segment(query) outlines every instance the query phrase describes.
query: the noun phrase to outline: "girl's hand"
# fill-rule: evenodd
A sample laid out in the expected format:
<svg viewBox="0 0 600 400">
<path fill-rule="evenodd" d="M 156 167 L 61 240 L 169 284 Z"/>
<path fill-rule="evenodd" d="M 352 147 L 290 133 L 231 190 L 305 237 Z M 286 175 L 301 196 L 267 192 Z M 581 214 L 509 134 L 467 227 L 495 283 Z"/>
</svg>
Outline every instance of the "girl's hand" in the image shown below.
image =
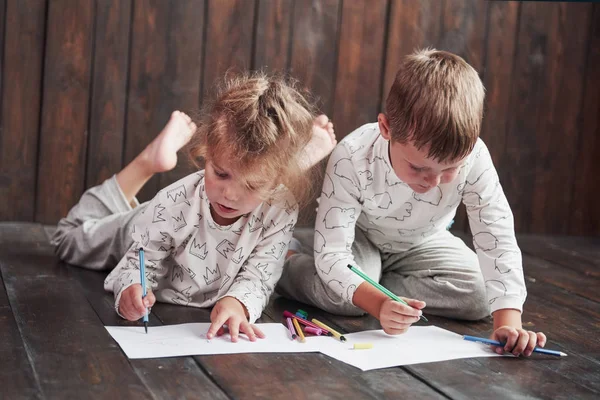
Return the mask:
<svg viewBox="0 0 600 400">
<path fill-rule="evenodd" d="M 519 329 L 505 325 L 498 328 L 492 333 L 491 338 L 505 344 L 504 347 L 495 347 L 494 349 L 498 354 L 502 354 L 505 352 L 509 352 L 516 356 L 522 355 L 526 356 L 530 356 L 536 346 L 544 347 L 547 339 L 544 333 L 529 331 L 523 329 Z"/>
<path fill-rule="evenodd" d="M 121 294 L 118 307 L 120 314 L 126 319 L 130 321 L 135 321 L 139 319 L 147 312 L 147 308 L 152 307 L 156 300 L 154 295 L 151 291 L 147 291 L 146 297 L 142 299 L 142 289 L 141 284 L 133 284 L 124 290 Z"/>
<path fill-rule="evenodd" d="M 245 333 L 248 337 L 250 341 L 256 341 L 256 337 L 263 338 L 265 337 L 264 333 L 258 328 L 248 322 L 246 310 L 243 304 L 235 298 L 227 296 L 218 301 L 215 305 L 211 313 L 211 324 L 207 333 L 207 338 L 212 339 L 218 332 L 224 324 L 227 324 L 232 342 L 238 342 L 238 337 L 240 332 Z"/>
<path fill-rule="evenodd" d="M 401 334 L 406 332 L 411 325 L 419 320 L 419 317 L 422 313 L 421 309 L 425 307 L 425 303 L 418 300 L 403 298 L 409 305 L 408 306 L 388 298 L 382 303 L 379 314 L 379 319 L 384 332 L 391 335 Z"/>
</svg>

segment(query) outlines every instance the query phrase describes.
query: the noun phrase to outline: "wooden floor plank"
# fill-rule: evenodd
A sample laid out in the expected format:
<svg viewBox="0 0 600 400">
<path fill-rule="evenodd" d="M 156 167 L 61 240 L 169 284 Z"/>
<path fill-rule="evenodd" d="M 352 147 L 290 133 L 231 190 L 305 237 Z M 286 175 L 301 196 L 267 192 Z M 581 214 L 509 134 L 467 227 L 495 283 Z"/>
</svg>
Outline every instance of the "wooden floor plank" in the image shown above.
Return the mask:
<svg viewBox="0 0 600 400">
<path fill-rule="evenodd" d="M 572 286 L 573 294 L 564 289 L 565 284 L 551 277 L 558 276 L 566 277 L 567 282 L 582 278 L 580 273 L 536 257 L 525 255 L 523 259 L 528 295 L 523 316 L 523 324 L 526 329 L 545 332 L 549 338 L 548 347 L 557 348 L 569 354 L 568 359 L 558 360 L 536 364 L 557 373 L 561 376 L 600 395 L 600 341 L 595 333 L 600 327 L 600 308 L 599 303 L 582 296 L 582 292 L 588 293 L 589 287 L 581 280 L 582 290 L 577 290 L 576 286 Z M 465 323 L 458 323 L 455 329 L 460 329 Z M 481 332 L 486 335 L 491 332 L 491 325 L 489 330 Z M 464 239 L 469 246 L 471 244 L 468 239 Z M 566 242 L 574 245 L 574 241 L 570 240 Z M 527 361 L 535 361 L 535 357 Z M 577 263 L 575 258 L 573 264 Z"/>
<path fill-rule="evenodd" d="M 408 398 L 444 398 L 404 371 L 370 372 L 363 376 L 359 370 L 337 361 L 333 367 L 328 357 L 318 354 L 296 354 L 292 355 L 278 354 L 242 354 L 237 355 L 203 356 L 195 357 L 198 362 L 211 376 L 220 385 L 234 398 L 276 397 L 282 393 L 297 398 L 310 398 L 316 395 L 328 398 L 347 398 L 359 394 L 363 398 L 396 398 L 402 394 L 405 398 L 407 392 L 412 393 Z M 103 274 L 69 267 L 68 271 L 78 279 L 84 288 L 86 296 L 104 323 L 118 325 L 129 324 L 116 316 L 113 308 L 112 295 L 103 292 L 102 287 Z M 169 324 L 189 322 L 210 321 L 210 311 L 165 304 L 158 304 L 153 307 L 151 322 L 161 324 L 159 320 L 152 320 L 153 316 L 159 316 L 162 321 Z M 149 360 L 131 360 L 132 366 L 137 367 L 136 361 L 143 363 Z M 260 322 L 273 322 L 266 314 Z M 163 359 L 180 361 L 180 359 Z"/>
<path fill-rule="evenodd" d="M 9 303 L 2 277 L 0 276 L 0 361 L 0 385 L 3 397 L 14 399 L 41 399 L 42 397 L 34 372 L 29 361 L 27 353 Z M 0 266 L 2 261 L 0 256 Z"/>
<path fill-rule="evenodd" d="M 345 364 L 339 361 L 323 356 L 327 358 L 335 369 L 342 368 L 347 371 L 344 375 L 361 386 L 365 387 L 378 398 L 412 398 L 416 399 L 429 398 L 447 398 L 402 369 L 398 368 L 393 368 L 363 372 L 356 368 Z M 274 295 L 265 312 L 270 318 L 278 322 L 283 322 L 283 311 L 287 311 L 294 312 L 300 308 L 314 315 L 324 315 L 324 313 L 301 303 L 293 301 Z M 371 329 L 361 327 L 366 320 L 362 318 L 353 318 L 354 322 L 359 322 L 360 330 Z M 373 329 L 380 329 L 380 327 L 373 327 Z"/>
<path fill-rule="evenodd" d="M 332 366 L 327 357 L 319 353 L 304 354 L 246 354 L 207 356 L 195 356 L 198 362 L 231 397 L 238 399 L 271 398 L 320 398 L 337 399 L 360 398 L 377 398 L 365 387 L 352 379 L 355 369 L 345 364 Z M 192 322 L 210 322 L 210 310 L 164 304 L 157 304 L 152 310 L 165 324 L 172 324 Z M 264 314 L 258 322 L 274 322 Z"/>
<path fill-rule="evenodd" d="M 207 398 L 220 400 L 228 398 L 222 390 L 205 374 L 192 357 L 175 357 L 171 358 L 164 358 L 133 360 L 128 360 L 139 377 L 151 391 L 155 399 L 187 399 L 197 397 L 200 393 Z M 76 267 L 70 266 L 66 267 L 70 275 L 74 276 L 79 282 L 87 299 L 104 325 L 111 326 L 139 326 L 141 323 L 127 321 L 118 316 L 114 308 L 114 298 L 112 294 L 105 291 L 102 284 L 107 273 L 86 270 Z M 150 314 L 150 327 L 163 324 L 155 316 Z"/>
<path fill-rule="evenodd" d="M 597 394 L 594 390 L 579 383 L 567 380 L 557 371 L 548 370 L 542 363 L 564 363 L 568 361 L 547 357 L 542 361 L 534 358 L 526 360 L 499 358 L 478 358 L 412 365 L 403 368 L 452 399 L 487 398 L 550 398 L 556 393 L 568 393 L 571 398 L 586 398 Z M 432 324 L 458 333 L 485 336 L 489 333 L 491 326 L 485 322 L 467 323 L 463 321 L 454 321 L 442 318 L 430 317 Z M 355 318 L 340 317 L 316 311 L 318 316 L 347 332 L 368 329 L 378 329 L 378 323 L 373 317 Z M 587 360 L 583 360 L 585 367 L 594 367 Z M 592 373 L 597 381 L 598 373 Z M 360 323 L 361 318 L 366 321 Z M 538 381 L 543 382 L 541 386 Z M 515 387 L 519 388 L 516 392 Z"/>
<path fill-rule="evenodd" d="M 2 257 L 0 268 L 14 317 L 44 397 L 51 398 L 107 398 L 148 397 L 152 395 L 135 374 L 118 347 L 105 330 L 83 294 L 72 288 L 77 287 L 77 282 L 70 278 L 59 264 L 46 240 L 41 226 L 32 225 L 1 229 Z"/>
<path fill-rule="evenodd" d="M 590 275 L 585 275 L 575 270 L 565 267 L 562 265 L 533 256 L 527 254 L 523 254 L 524 273 L 530 283 L 533 280 L 548 283 L 559 288 L 565 289 L 573 294 L 587 298 L 596 302 L 600 302 L 600 279 Z M 575 261 L 571 265 L 578 265 Z"/>
<path fill-rule="evenodd" d="M 585 275 L 600 279 L 600 237 L 553 237 L 538 235 L 518 235 L 518 243 L 522 252 L 538 258 L 558 264 L 562 266 L 579 272 Z"/>
<path fill-rule="evenodd" d="M 528 359 L 480 358 L 424 364 L 364 372 L 320 354 L 252 354 L 186 357 L 151 360 L 128 360 L 104 330 L 99 328 L 103 324 L 120 325 L 132 324 L 119 318 L 114 311 L 112 295 L 104 292 L 102 286 L 103 274 L 57 264 L 46 239 L 53 229 L 35 224 L 0 223 L 0 319 L 3 329 L 0 335 L 0 357 L 23 363 L 15 369 L 12 362 L 0 364 L 0 384 L 10 380 L 15 392 L 29 398 L 75 397 L 104 398 L 150 397 L 157 398 L 191 397 L 201 392 L 212 398 L 454 398 L 600 398 L 600 341 L 597 337 L 600 322 L 598 288 L 596 238 L 547 238 L 530 235 L 521 243 L 528 294 L 523 320 L 525 328 L 545 332 L 549 338 L 548 346 L 567 352 L 569 357 L 561 359 L 537 355 Z M 281 298 L 273 298 L 260 322 L 281 322 L 281 311 L 302 308 L 336 327 L 348 332 L 379 328 L 379 323 L 372 317 L 358 318 L 337 317 Z M 151 324 L 209 321 L 209 311 L 158 303 L 153 309 Z M 491 319 L 470 323 L 431 316 L 431 323 L 458 333 L 487 336 L 492 328 Z M 36 373 L 40 382 L 36 387 Z"/>
<path fill-rule="evenodd" d="M 403 367 L 406 371 L 417 376 L 429 385 L 450 398 L 461 399 L 480 398 L 484 392 L 486 398 L 546 398 L 552 391 L 552 382 L 556 382 L 553 390 L 566 390 L 566 392 L 584 397 L 592 395 L 593 391 L 574 382 L 565 381 L 560 375 L 527 360 L 523 363 L 517 364 L 524 360 L 489 358 L 466 359 L 414 365 Z M 351 332 L 369 329 L 380 329 L 378 321 L 372 317 L 355 318 L 335 316 L 305 305 L 280 298 L 273 303 L 278 310 L 289 308 L 300 307 L 326 323 L 331 323 L 333 328 L 339 328 L 345 332 Z M 431 317 L 430 321 L 435 325 L 462 334 L 477 334 L 490 329 L 491 325 L 486 321 L 471 323 Z M 535 382 L 539 379 L 551 381 L 542 387 Z M 519 387 L 519 391 L 515 392 L 513 387 Z M 558 360 L 550 359 L 550 363 Z"/>
</svg>

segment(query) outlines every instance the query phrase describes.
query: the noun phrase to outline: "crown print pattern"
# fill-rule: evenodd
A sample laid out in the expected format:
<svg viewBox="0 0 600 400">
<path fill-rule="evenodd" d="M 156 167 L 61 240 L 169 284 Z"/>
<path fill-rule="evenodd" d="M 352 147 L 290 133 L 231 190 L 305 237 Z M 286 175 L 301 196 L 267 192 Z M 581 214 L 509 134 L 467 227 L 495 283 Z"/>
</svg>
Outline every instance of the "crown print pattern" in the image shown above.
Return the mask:
<svg viewBox="0 0 600 400">
<path fill-rule="evenodd" d="M 200 171 L 184 178 L 162 190 L 146 206 L 146 211 L 136 221 L 132 236 L 135 242 L 143 245 L 146 252 L 146 268 L 149 287 L 155 294 L 158 300 L 186 306 L 211 307 L 221 298 L 227 295 L 237 299 L 249 309 L 251 323 L 256 320 L 266 305 L 282 272 L 284 258 L 298 215 L 298 207 L 291 194 L 286 191 L 277 201 L 263 202 L 253 211 L 241 217 L 230 226 L 218 226 L 212 218 L 209 200 L 205 193 L 204 172 Z M 121 292 L 131 285 L 140 283 L 137 248 L 132 247 L 105 280 L 105 289 L 115 292 L 115 306 L 117 310 Z"/>
<path fill-rule="evenodd" d="M 359 229 L 383 252 L 403 252 L 444 232 L 454 217 L 459 204 L 463 202 L 467 209 L 475 249 L 486 284 L 491 307 L 508 307 L 521 308 L 526 294 L 523 276 L 521 254 L 515 240 L 512 213 L 501 186 L 489 152 L 482 141 L 478 140 L 471 154 L 467 156 L 454 180 L 437 186 L 425 193 L 416 193 L 396 175 L 389 159 L 389 143 L 380 135 L 378 124 L 366 124 L 346 136 L 334 150 L 329 159 L 319 203 L 315 227 L 314 253 L 317 273 L 332 291 L 341 298 L 350 299 L 361 280 L 345 267 L 353 262 L 352 243 L 355 229 Z"/>
</svg>

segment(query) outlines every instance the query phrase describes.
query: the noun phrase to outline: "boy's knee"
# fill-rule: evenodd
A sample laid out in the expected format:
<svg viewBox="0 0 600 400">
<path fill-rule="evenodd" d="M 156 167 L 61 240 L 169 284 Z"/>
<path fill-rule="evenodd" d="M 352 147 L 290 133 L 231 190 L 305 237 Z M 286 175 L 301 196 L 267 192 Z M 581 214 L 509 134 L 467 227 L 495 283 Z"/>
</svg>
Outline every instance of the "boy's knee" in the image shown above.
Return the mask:
<svg viewBox="0 0 600 400">
<path fill-rule="evenodd" d="M 464 307 L 464 314 L 461 319 L 474 321 L 482 319 L 488 317 L 490 314 L 490 310 L 489 303 L 487 297 L 487 292 L 482 278 L 481 280 L 474 283 L 472 292 L 469 297 L 469 303 L 467 307 Z"/>
<path fill-rule="evenodd" d="M 340 300 L 340 303 L 330 303 L 325 306 L 321 307 L 323 310 L 335 315 L 353 317 L 360 317 L 365 315 L 366 313 L 365 311 L 351 304 L 344 301 L 345 300 Z"/>
</svg>

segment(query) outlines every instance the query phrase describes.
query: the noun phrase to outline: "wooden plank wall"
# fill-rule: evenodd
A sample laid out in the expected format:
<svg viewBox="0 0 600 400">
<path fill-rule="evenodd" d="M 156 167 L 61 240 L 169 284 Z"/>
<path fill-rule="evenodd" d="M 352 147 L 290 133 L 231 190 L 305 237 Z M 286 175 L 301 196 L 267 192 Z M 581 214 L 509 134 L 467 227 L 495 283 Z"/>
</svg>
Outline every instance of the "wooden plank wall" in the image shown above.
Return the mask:
<svg viewBox="0 0 600 400">
<path fill-rule="evenodd" d="M 160 130 L 173 109 L 196 112 L 215 80 L 229 70 L 258 69 L 287 71 L 308 87 L 318 97 L 320 109 L 334 119 L 338 140 L 363 123 L 374 121 L 382 107 L 400 58 L 416 48 L 430 46 L 458 53 L 477 69 L 487 88 L 487 104 L 482 136 L 489 146 L 514 213 L 517 231 L 549 234 L 600 235 L 600 213 L 596 200 L 600 195 L 599 175 L 600 81 L 600 4 L 544 2 L 487 2 L 476 0 L 111 0 L 0 0 L 0 220 L 54 223 L 68 211 L 85 189 L 104 181 L 133 158 Z M 139 195 L 142 200 L 149 199 L 158 189 L 189 173 L 190 166 L 183 161 L 175 170 L 152 179 Z M 465 213 L 460 211 L 455 226 L 467 230 Z"/>
</svg>

